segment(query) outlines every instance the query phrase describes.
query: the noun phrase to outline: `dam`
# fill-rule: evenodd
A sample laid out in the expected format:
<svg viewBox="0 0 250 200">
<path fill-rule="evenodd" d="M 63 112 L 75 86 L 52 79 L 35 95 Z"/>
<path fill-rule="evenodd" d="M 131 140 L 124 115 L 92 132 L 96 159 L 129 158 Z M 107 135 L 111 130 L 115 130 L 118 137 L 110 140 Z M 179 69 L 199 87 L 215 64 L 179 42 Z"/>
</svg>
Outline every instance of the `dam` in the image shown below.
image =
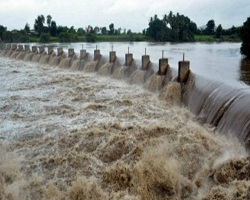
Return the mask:
<svg viewBox="0 0 250 200">
<path fill-rule="evenodd" d="M 249 158 L 247 153 L 249 132 L 249 113 L 248 109 L 249 94 L 247 89 L 236 89 L 228 85 L 202 78 L 193 71 L 191 62 L 182 57 L 176 64 L 177 70 L 168 62 L 172 59 L 163 55 L 158 59 L 156 68 L 146 48 L 139 59 L 135 58 L 131 49 L 124 54 L 123 59 L 117 56 L 117 52 L 113 48 L 108 54 L 102 54 L 103 50 L 97 47 L 92 49 L 82 49 L 78 53 L 73 47 L 66 50 L 61 47 L 56 48 L 40 46 L 8 45 L 0 53 L 1 87 L 0 103 L 1 121 L 1 148 L 3 153 L 0 160 L 1 182 L 0 190 L 3 197 L 10 196 L 14 199 L 26 199 L 30 197 L 40 199 L 76 199 L 80 198 L 95 199 L 214 199 L 218 197 L 226 199 L 246 198 L 249 184 L 248 176 Z"/>
<path fill-rule="evenodd" d="M 58 65 L 60 68 L 67 69 L 77 70 L 85 72 L 95 72 L 100 75 L 110 76 L 117 79 L 126 79 L 131 84 L 137 84 L 141 85 L 152 92 L 160 92 L 169 82 L 177 81 L 181 86 L 181 100 L 183 104 L 189 108 L 191 112 L 198 116 L 203 123 L 211 124 L 224 134 L 228 135 L 232 134 L 238 138 L 242 143 L 248 145 L 248 141 L 250 134 L 250 109 L 244 109 L 248 106 L 250 94 L 248 90 L 240 91 L 218 82 L 207 80 L 200 78 L 191 72 L 190 66 L 190 62 L 185 60 L 183 54 L 183 60 L 178 63 L 178 75 L 174 74 L 168 63 L 168 59 L 163 56 L 159 61 L 159 66 L 158 71 L 154 71 L 150 57 L 145 51 L 145 55 L 141 55 L 141 65 L 136 66 L 132 53 L 125 53 L 125 63 L 120 63 L 115 51 L 110 51 L 109 58 L 105 58 L 101 53 L 100 49 L 95 48 L 93 58 L 90 58 L 90 54 L 83 48 L 78 56 L 72 47 L 65 52 L 62 48 L 58 48 L 56 53 L 52 46 L 45 51 L 44 47 L 40 47 L 32 46 L 31 48 L 27 45 L 13 45 L 7 44 L 5 48 L 1 52 L 0 56 L 5 56 L 13 59 L 36 62 L 44 64 Z"/>
</svg>

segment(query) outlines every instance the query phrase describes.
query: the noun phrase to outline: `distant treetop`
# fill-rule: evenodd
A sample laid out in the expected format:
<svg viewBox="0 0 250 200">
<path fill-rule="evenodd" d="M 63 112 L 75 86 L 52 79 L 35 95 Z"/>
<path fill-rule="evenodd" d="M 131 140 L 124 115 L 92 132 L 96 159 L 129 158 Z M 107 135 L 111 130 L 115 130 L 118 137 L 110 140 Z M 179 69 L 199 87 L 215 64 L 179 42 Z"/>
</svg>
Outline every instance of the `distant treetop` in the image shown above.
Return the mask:
<svg viewBox="0 0 250 200">
<path fill-rule="evenodd" d="M 167 41 L 178 42 L 182 41 L 186 42 L 190 41 L 194 41 L 194 35 L 197 31 L 197 25 L 193 22 L 187 17 L 178 13 L 175 15 L 171 10 L 170 12 L 167 16 L 166 13 L 163 17 L 163 19 L 159 19 L 157 15 L 154 15 L 156 16 L 150 18 L 149 27 L 147 28 L 146 35 L 151 37 L 152 38 L 156 41 Z"/>
</svg>

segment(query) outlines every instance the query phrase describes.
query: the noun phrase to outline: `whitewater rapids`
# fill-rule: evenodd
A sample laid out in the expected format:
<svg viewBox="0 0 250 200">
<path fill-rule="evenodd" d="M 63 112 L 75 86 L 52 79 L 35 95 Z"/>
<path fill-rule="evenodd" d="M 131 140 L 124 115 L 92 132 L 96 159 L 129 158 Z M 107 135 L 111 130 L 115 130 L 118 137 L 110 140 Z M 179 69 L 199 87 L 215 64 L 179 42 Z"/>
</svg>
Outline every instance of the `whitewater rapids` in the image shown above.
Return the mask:
<svg viewBox="0 0 250 200">
<path fill-rule="evenodd" d="M 201 125 L 191 113 L 180 105 L 180 85 L 176 82 L 171 82 L 158 94 L 152 93 L 145 90 L 140 86 L 128 84 L 124 81 L 109 78 L 92 73 L 73 71 L 53 66 L 23 62 L 0 58 L 0 161 L 0 199 L 75 199 L 127 199 L 228 199 L 249 199 L 250 183 L 249 178 L 250 161 L 244 149 L 235 138 L 226 138 L 214 131 L 213 127 Z"/>
</svg>

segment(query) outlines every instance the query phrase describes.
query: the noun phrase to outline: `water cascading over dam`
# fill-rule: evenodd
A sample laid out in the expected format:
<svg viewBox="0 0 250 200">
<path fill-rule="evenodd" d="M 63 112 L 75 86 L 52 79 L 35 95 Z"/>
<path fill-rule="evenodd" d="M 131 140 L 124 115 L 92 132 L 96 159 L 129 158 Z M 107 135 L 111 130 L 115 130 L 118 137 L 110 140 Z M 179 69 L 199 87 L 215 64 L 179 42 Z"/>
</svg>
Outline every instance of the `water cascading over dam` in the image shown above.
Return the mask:
<svg viewBox="0 0 250 200">
<path fill-rule="evenodd" d="M 223 84 L 213 81 L 212 82 L 194 74 L 190 73 L 189 64 L 185 61 L 179 63 L 179 73 L 182 69 L 184 74 L 179 74 L 178 77 L 173 77 L 170 67 L 166 58 L 159 59 L 159 71 L 155 74 L 150 61 L 150 56 L 145 53 L 142 57 L 141 67 L 137 67 L 133 60 L 133 55 L 129 52 L 125 56 L 125 64 L 121 65 L 113 49 L 110 53 L 108 62 L 104 61 L 99 49 L 94 50 L 94 56 L 92 60 L 86 50 L 81 50 L 79 59 L 75 54 L 74 49 L 69 49 L 67 57 L 62 48 L 58 48 L 57 56 L 52 48 L 48 48 L 48 53 L 46 53 L 43 47 L 32 47 L 32 52 L 26 44 L 25 48 L 21 45 L 12 45 L 8 44 L 0 53 L 3 56 L 26 61 L 39 62 L 43 64 L 57 65 L 61 68 L 76 70 L 82 70 L 85 72 L 96 72 L 100 75 L 109 75 L 114 78 L 121 79 L 125 79 L 131 84 L 143 84 L 144 88 L 157 93 L 172 81 L 179 81 L 182 87 L 181 95 L 183 104 L 187 106 L 194 114 L 198 116 L 203 123 L 207 123 L 216 127 L 218 131 L 227 135 L 231 135 L 235 136 L 244 144 L 248 145 L 249 141 L 250 127 L 250 110 L 245 108 L 248 107 L 250 96 L 249 92 L 242 90 L 236 90 Z"/>
<path fill-rule="evenodd" d="M 79 56 L 72 48 L 66 52 L 61 48 L 57 48 L 57 54 L 52 48 L 48 49 L 39 47 L 23 48 L 17 45 L 7 45 L 5 50 L 0 50 L 0 56 L 8 58 L 0 58 L 0 115 L 0 149 L 0 198 L 17 200 L 30 199 L 92 199 L 103 200 L 130 199 L 134 200 L 145 199 L 181 199 L 185 200 L 196 199 L 247 199 L 250 190 L 249 171 L 249 157 L 243 145 L 248 145 L 249 115 L 247 104 L 249 99 L 247 91 L 236 90 L 228 86 L 207 80 L 190 72 L 190 62 L 184 59 L 178 63 L 178 72 L 168 64 L 168 60 L 163 55 L 156 70 L 147 53 L 138 64 L 129 51 L 125 56 L 125 61 L 122 65 L 113 48 L 108 59 L 96 48 L 93 56 L 82 49 Z M 241 143 L 234 139 L 229 134 L 238 137 Z M 203 126 L 204 122 L 213 126 Z M 190 113 L 187 108 L 197 115 Z"/>
<path fill-rule="evenodd" d="M 212 82 L 202 77 L 196 76 L 194 77 L 190 77 L 190 79 L 183 89 L 183 102 L 194 114 L 198 116 L 203 123 L 211 124 L 216 127 L 218 131 L 227 135 L 232 136 L 236 136 L 244 145 L 245 143 L 249 149 L 250 120 L 250 110 L 248 109 L 249 105 L 250 94 L 249 91 L 243 89 L 241 90 L 237 90 L 226 85 L 216 82 Z"/>
</svg>

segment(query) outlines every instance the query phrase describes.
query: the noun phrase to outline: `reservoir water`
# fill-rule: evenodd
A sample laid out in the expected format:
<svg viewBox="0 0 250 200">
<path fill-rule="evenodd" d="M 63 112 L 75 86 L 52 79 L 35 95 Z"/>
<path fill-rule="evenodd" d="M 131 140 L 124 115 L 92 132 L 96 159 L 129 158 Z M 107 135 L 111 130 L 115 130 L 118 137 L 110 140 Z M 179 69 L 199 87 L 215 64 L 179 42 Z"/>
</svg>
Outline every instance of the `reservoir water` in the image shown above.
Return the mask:
<svg viewBox="0 0 250 200">
<path fill-rule="evenodd" d="M 174 69 L 177 69 L 179 61 L 183 59 L 183 53 L 185 53 L 185 59 L 190 61 L 190 65 L 192 72 L 205 78 L 218 81 L 237 88 L 248 88 L 250 77 L 250 70 L 241 68 L 241 62 L 242 56 L 240 53 L 240 49 L 241 43 L 231 43 L 227 42 L 219 43 L 162 43 L 134 42 L 129 43 L 125 42 L 103 42 L 99 43 L 58 43 L 50 44 L 50 46 L 58 47 L 62 47 L 66 50 L 69 48 L 74 48 L 76 53 L 79 53 L 82 48 L 86 49 L 92 56 L 95 48 L 101 49 L 101 55 L 108 57 L 109 53 L 112 49 L 114 50 L 121 63 L 124 63 L 125 54 L 128 53 L 128 46 L 129 48 L 129 52 L 133 54 L 135 60 L 138 66 L 141 66 L 141 56 L 145 54 L 145 47 L 146 49 L 146 54 L 150 56 L 150 59 L 153 64 L 156 71 L 158 70 L 159 59 L 162 58 L 162 51 L 164 51 L 164 57 L 168 58 L 170 66 Z M 39 46 L 42 44 L 31 44 Z"/>
</svg>

